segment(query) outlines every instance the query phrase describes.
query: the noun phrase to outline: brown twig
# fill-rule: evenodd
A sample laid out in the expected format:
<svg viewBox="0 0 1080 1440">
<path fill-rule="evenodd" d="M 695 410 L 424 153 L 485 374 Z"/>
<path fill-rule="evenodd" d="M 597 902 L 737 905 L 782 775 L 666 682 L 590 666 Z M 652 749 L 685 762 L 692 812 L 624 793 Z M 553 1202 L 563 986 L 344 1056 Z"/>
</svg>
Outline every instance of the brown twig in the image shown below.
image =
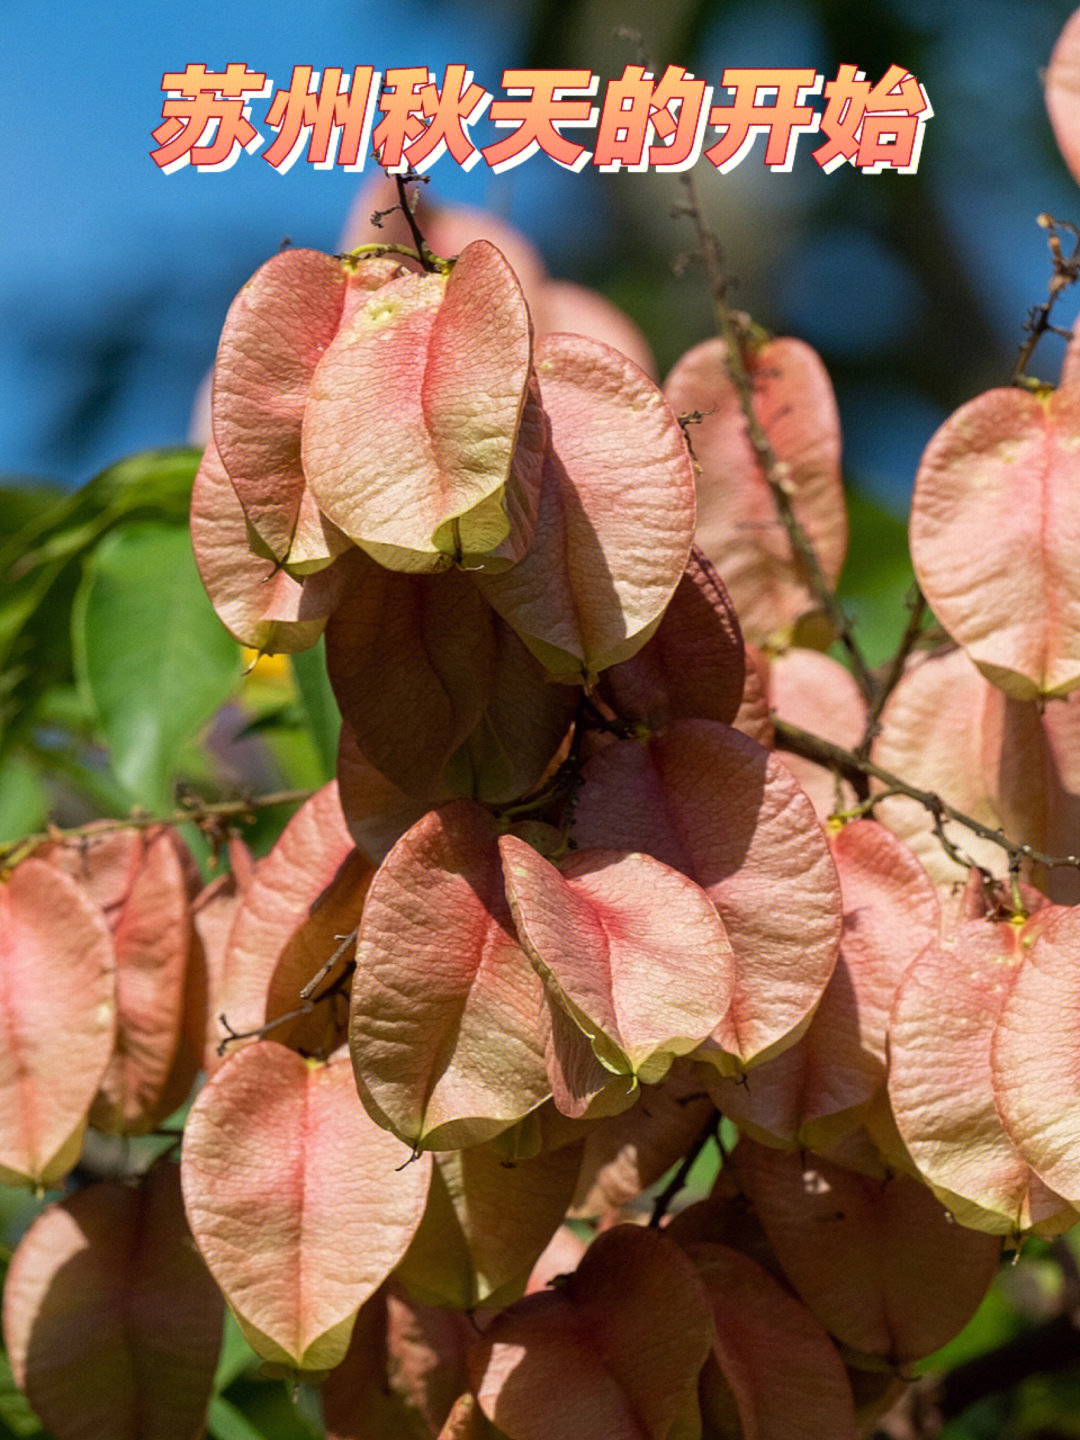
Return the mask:
<svg viewBox="0 0 1080 1440">
<path fill-rule="evenodd" d="M 97 820 L 69 828 L 55 827 L 0 845 L 0 873 L 8 871 L 39 848 L 50 843 L 84 843 L 119 831 L 191 824 L 213 835 L 219 833 L 225 822 L 252 823 L 256 811 L 283 805 L 297 805 L 311 797 L 311 790 L 285 790 L 254 797 L 245 797 L 227 801 L 207 802 L 196 796 L 185 797 L 181 804 L 169 814 L 161 815 L 135 810 L 127 818 Z"/>
<path fill-rule="evenodd" d="M 854 753 L 865 759 L 878 732 L 880 719 L 886 702 L 902 676 L 908 659 L 923 634 L 922 624 L 927 608 L 926 600 L 919 586 L 914 583 L 906 601 L 909 612 L 907 624 L 897 648 L 880 677 L 876 681 L 874 692 L 869 702 L 863 735 Z"/>
<path fill-rule="evenodd" d="M 355 970 L 355 960 L 350 960 L 329 987 L 319 995 L 315 993 L 320 985 L 329 977 L 334 969 L 346 956 L 357 941 L 359 926 L 344 936 L 336 937 L 340 942 L 329 959 L 299 992 L 300 1005 L 292 1010 L 277 1016 L 248 1031 L 236 1031 L 230 1024 L 225 1014 L 219 1014 L 218 1021 L 227 1033 L 217 1046 L 217 1054 L 222 1057 L 229 1045 L 251 1039 L 261 1039 L 286 1024 L 311 1014 L 316 1006 L 343 992 L 345 983 Z"/>
<path fill-rule="evenodd" d="M 853 783 L 861 776 L 873 778 L 886 785 L 888 794 L 906 797 L 921 805 L 931 816 L 937 836 L 952 858 L 970 868 L 971 864 L 942 833 L 945 822 L 952 821 L 1002 849 L 1017 864 L 1025 860 L 1050 868 L 1080 868 L 1080 855 L 1052 856 L 1027 843 L 1010 840 L 1000 828 L 993 829 L 952 806 L 935 793 L 914 786 L 853 750 L 849 750 L 773 716 L 773 726 L 777 747 L 794 753 L 839 773 Z M 870 797 L 860 809 L 870 809 L 886 797 L 886 793 Z"/>
<path fill-rule="evenodd" d="M 300 999 L 306 1003 L 311 1001 L 319 985 L 328 977 L 335 967 L 346 955 L 351 947 L 355 946 L 359 931 L 359 926 L 355 926 L 347 935 L 336 937 L 340 942 L 330 958 L 311 980 L 300 991 Z"/>
<path fill-rule="evenodd" d="M 754 409 L 754 387 L 743 357 L 742 338 L 727 299 L 728 280 L 724 277 L 720 242 L 705 222 L 691 171 L 680 176 L 689 196 L 688 203 L 678 209 L 693 220 L 709 285 L 718 331 L 724 343 L 725 366 L 738 395 L 749 438 L 810 593 L 826 615 L 835 634 L 846 653 L 859 688 L 869 702 L 875 694 L 875 679 L 855 638 L 852 623 L 824 573 L 811 540 L 795 514 L 791 500 L 791 484 Z"/>
<path fill-rule="evenodd" d="M 685 1187 L 690 1172 L 710 1140 L 717 1139 L 717 1127 L 721 1118 L 719 1112 L 713 1111 L 700 1133 L 686 1154 L 669 1182 L 655 1198 L 652 1211 L 648 1224 L 650 1228 L 658 1228 L 667 1212 L 672 1201 Z"/>
<path fill-rule="evenodd" d="M 1063 292 L 1080 279 L 1080 228 L 1070 222 L 1057 220 L 1045 212 L 1037 216 L 1037 224 L 1048 232 L 1048 244 L 1051 254 L 1053 272 L 1050 279 L 1047 300 L 1032 308 L 1024 325 L 1028 338 L 1021 344 L 1011 380 L 1014 385 L 1025 383 L 1027 365 L 1042 336 L 1050 331 L 1068 339 L 1070 333 L 1050 323 L 1051 310 Z M 1060 233 L 1067 232 L 1074 238 L 1072 252 L 1067 256 L 1063 254 Z"/>
<path fill-rule="evenodd" d="M 394 176 L 398 193 L 400 206 L 410 230 L 422 265 L 426 272 L 434 272 L 439 268 L 433 252 L 427 243 L 416 221 L 406 188 L 407 184 L 421 181 L 425 178 L 410 170 L 406 174 Z"/>
</svg>

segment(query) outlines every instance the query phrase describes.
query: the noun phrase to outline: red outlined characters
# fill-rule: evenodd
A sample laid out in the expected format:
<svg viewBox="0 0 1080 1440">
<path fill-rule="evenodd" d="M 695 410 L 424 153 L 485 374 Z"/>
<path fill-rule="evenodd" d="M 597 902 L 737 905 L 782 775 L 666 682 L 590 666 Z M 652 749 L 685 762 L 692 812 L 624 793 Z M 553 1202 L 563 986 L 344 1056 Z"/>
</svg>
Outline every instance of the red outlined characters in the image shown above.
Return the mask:
<svg viewBox="0 0 1080 1440">
<path fill-rule="evenodd" d="M 867 174 L 889 169 L 902 173 L 914 173 L 918 164 L 925 124 L 933 113 L 926 92 L 914 75 L 895 64 L 873 88 L 855 65 L 840 65 L 836 78 L 825 86 L 826 107 L 819 126 L 827 141 L 812 153 L 826 174 L 848 161 Z"/>
<path fill-rule="evenodd" d="M 160 86 L 167 96 L 162 106 L 162 122 L 152 132 L 158 147 L 149 154 L 166 174 L 186 164 L 209 171 L 227 169 L 234 163 L 241 149 L 248 151 L 255 149 L 263 139 L 250 120 L 248 100 L 269 93 L 266 73 L 250 71 L 245 63 L 231 62 L 223 72 L 209 72 L 204 64 L 188 64 L 182 72 L 165 72 Z"/>
<path fill-rule="evenodd" d="M 658 82 L 642 65 L 626 65 L 622 77 L 608 83 L 600 113 L 593 164 L 602 171 L 659 169 L 675 172 L 691 168 L 699 158 L 712 90 L 703 80 L 697 80 L 681 66 L 668 65 Z"/>
<path fill-rule="evenodd" d="M 804 67 L 725 68 L 720 86 L 732 99 L 713 105 L 714 87 L 679 65 L 669 64 L 658 77 L 643 64 L 625 64 L 621 76 L 606 82 L 601 105 L 591 103 L 598 92 L 599 75 L 584 68 L 506 69 L 502 76 L 503 97 L 494 99 L 464 63 L 447 64 L 441 80 L 425 65 L 394 66 L 382 75 L 369 64 L 315 71 L 311 65 L 294 65 L 288 86 L 276 89 L 263 73 L 232 61 L 220 72 L 195 63 L 161 77 L 166 95 L 151 157 L 166 174 L 187 164 L 209 171 L 229 168 L 242 150 L 255 151 L 263 140 L 250 115 L 251 99 L 272 95 L 263 123 L 274 134 L 262 157 L 283 175 L 303 152 L 315 168 L 361 170 L 370 158 L 389 173 L 424 172 L 445 156 L 467 171 L 482 158 L 493 172 L 508 170 L 541 153 L 575 173 L 590 163 L 603 172 L 687 171 L 701 159 L 707 126 L 720 133 L 703 155 L 721 173 L 731 172 L 751 151 L 759 133 L 766 136 L 762 162 L 771 171 L 790 172 L 801 134 L 821 132 L 813 157 L 826 173 L 848 162 L 865 173 L 917 171 L 926 123 L 934 114 L 925 89 L 911 72 L 893 64 L 873 86 L 856 66 L 841 63 L 833 80 Z M 473 140 L 471 130 L 485 115 L 506 134 L 485 144 Z M 566 131 L 595 129 L 594 149 Z"/>
<path fill-rule="evenodd" d="M 307 162 L 326 170 L 336 164 L 345 169 L 362 169 L 368 150 L 368 139 L 380 77 L 371 66 L 355 66 L 350 79 L 344 79 L 344 70 L 330 66 L 320 74 L 307 65 L 293 67 L 289 88 L 274 91 L 266 116 L 266 125 L 278 132 L 261 157 L 283 174 L 292 166 L 307 140 Z"/>
<path fill-rule="evenodd" d="M 723 129 L 723 136 L 705 152 L 705 157 L 722 173 L 730 172 L 747 155 L 758 133 L 767 135 L 764 163 L 770 170 L 784 172 L 791 171 L 799 134 L 816 131 L 820 117 L 806 101 L 819 90 L 823 79 L 814 70 L 798 68 L 765 68 L 735 69 L 724 70 L 721 85 L 735 93 L 730 106 L 714 106 L 709 113 L 709 124 Z"/>
<path fill-rule="evenodd" d="M 594 126 L 597 118 L 597 107 L 591 105 L 588 98 L 596 93 L 598 76 L 587 70 L 575 69 L 528 70 L 508 69 L 503 72 L 502 87 L 511 99 L 492 101 L 489 114 L 497 126 L 508 128 L 510 134 L 482 149 L 485 161 L 496 173 L 520 164 L 541 150 L 562 167 L 578 172 L 591 158 L 591 151 L 562 134 L 562 126 Z"/>
<path fill-rule="evenodd" d="M 492 97 L 473 80 L 473 72 L 460 63 L 446 66 L 442 87 L 436 85 L 427 67 L 388 68 L 378 107 L 383 116 L 372 133 L 372 145 L 379 164 L 390 173 L 403 173 L 407 168 L 421 174 L 447 152 L 465 170 L 471 169 L 481 155 L 468 135 L 469 127 L 480 118 Z"/>
</svg>

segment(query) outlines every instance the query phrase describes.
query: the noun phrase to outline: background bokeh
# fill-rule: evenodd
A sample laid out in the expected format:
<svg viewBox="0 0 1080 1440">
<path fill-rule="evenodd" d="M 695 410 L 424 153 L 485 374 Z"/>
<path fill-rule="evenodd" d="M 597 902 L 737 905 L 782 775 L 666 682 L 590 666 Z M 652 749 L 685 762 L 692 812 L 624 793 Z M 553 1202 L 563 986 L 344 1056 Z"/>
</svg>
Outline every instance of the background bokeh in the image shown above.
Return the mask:
<svg viewBox="0 0 1080 1440">
<path fill-rule="evenodd" d="M 213 356 L 219 326 L 238 285 L 283 242 L 333 249 L 360 178 L 297 163 L 284 175 L 246 153 L 227 172 L 162 174 L 148 155 L 161 113 L 161 75 L 199 60 L 216 69 L 239 59 L 286 85 L 292 65 L 466 63 L 493 93 L 506 65 L 583 65 L 610 79 L 637 56 L 616 25 L 637 29 L 657 62 L 678 61 L 716 85 L 725 65 L 803 65 L 832 76 L 840 62 L 856 63 L 875 81 L 893 61 L 915 70 L 934 106 L 917 176 L 820 173 L 805 142 L 789 175 L 764 170 L 761 138 L 749 158 L 726 177 L 700 163 L 696 174 L 737 282 L 736 302 L 770 329 L 801 335 L 820 349 L 835 379 L 846 435 L 846 470 L 855 487 L 902 515 L 921 448 L 948 411 L 981 388 L 1007 381 L 1027 310 L 1044 297 L 1049 270 L 1039 211 L 1080 222 L 1080 194 L 1057 154 L 1042 103 L 1040 74 L 1073 0 L 971 0 L 946 6 L 927 0 L 736 0 L 726 3 L 583 0 L 396 0 L 265 1 L 258 8 L 197 2 L 167 10 L 130 0 L 91 0 L 58 14 L 8 1 L 0 59 L 0 156 L 6 201 L 0 235 L 0 472 L 73 486 L 126 452 L 185 439 L 194 393 Z M 672 274 L 673 259 L 691 244 L 689 225 L 670 216 L 678 181 L 643 175 L 568 174 L 541 155 L 499 177 L 480 165 L 466 175 L 445 157 L 431 171 L 431 196 L 487 206 L 519 225 L 540 247 L 553 274 L 590 283 L 614 297 L 645 327 L 663 369 L 711 327 L 700 273 Z M 1033 373 L 1055 379 L 1062 345 L 1051 337 L 1039 349 Z"/>
</svg>

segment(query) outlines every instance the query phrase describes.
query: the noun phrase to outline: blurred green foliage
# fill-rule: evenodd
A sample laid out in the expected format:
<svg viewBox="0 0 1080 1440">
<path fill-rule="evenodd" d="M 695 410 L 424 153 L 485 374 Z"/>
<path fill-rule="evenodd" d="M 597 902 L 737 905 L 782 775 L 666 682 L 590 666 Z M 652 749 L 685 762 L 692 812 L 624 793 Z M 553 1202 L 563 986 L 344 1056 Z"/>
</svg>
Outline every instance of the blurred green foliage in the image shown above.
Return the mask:
<svg viewBox="0 0 1080 1440">
<path fill-rule="evenodd" d="M 334 774 L 338 717 L 318 650 L 293 667 L 281 659 L 256 665 L 224 630 L 206 597 L 192 557 L 188 527 L 191 488 L 200 452 L 187 448 L 139 453 L 112 466 L 72 495 L 40 487 L 0 487 L 0 842 L 39 831 L 49 819 L 63 827 L 99 814 L 124 815 L 134 806 L 168 812 L 186 787 L 208 800 L 241 793 L 314 788 Z M 288 815 L 261 814 L 254 834 L 267 845 Z"/>
</svg>

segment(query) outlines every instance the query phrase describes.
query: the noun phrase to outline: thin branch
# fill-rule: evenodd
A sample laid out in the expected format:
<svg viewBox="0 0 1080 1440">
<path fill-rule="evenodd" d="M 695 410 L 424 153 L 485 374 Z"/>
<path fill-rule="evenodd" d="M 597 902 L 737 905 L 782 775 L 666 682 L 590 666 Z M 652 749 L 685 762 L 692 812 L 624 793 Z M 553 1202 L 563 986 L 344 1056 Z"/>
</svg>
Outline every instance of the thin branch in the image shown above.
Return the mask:
<svg viewBox="0 0 1080 1440">
<path fill-rule="evenodd" d="M 50 843 L 84 843 L 120 831 L 192 824 L 213 836 L 219 835 L 228 822 L 251 823 L 257 811 L 282 805 L 298 805 L 311 797 L 311 790 L 285 790 L 254 797 L 249 796 L 227 801 L 207 802 L 196 796 L 187 796 L 174 811 L 163 815 L 134 810 L 127 818 L 96 820 L 71 828 L 55 827 L 0 845 L 0 873 L 8 871 L 39 848 Z"/>
<path fill-rule="evenodd" d="M 251 1039 L 261 1039 L 286 1024 L 311 1014 L 317 1005 L 327 1001 L 342 993 L 345 983 L 355 970 L 355 960 L 350 960 L 323 993 L 316 994 L 319 985 L 323 983 L 356 943 L 359 929 L 357 925 L 348 935 L 337 937 L 340 942 L 329 959 L 299 993 L 300 1005 L 292 1010 L 277 1016 L 246 1032 L 236 1031 L 230 1024 L 225 1014 L 219 1014 L 218 1021 L 226 1033 L 217 1046 L 217 1054 L 223 1057 L 229 1045 Z"/>
<path fill-rule="evenodd" d="M 854 637 L 853 622 L 845 612 L 824 573 L 811 540 L 795 514 L 791 502 L 792 485 L 755 412 L 753 383 L 743 359 L 742 338 L 727 300 L 728 282 L 723 274 L 721 249 L 716 235 L 706 226 L 691 171 L 680 176 L 690 197 L 687 204 L 678 208 L 693 220 L 709 284 L 717 327 L 724 342 L 725 367 L 738 395 L 751 445 L 769 486 L 780 519 L 788 535 L 794 553 L 813 598 L 826 615 L 851 664 L 852 671 L 863 695 L 870 701 L 875 694 L 875 679 Z"/>
<path fill-rule="evenodd" d="M 518 801 L 493 807 L 502 821 L 523 817 L 546 818 L 551 825 L 562 833 L 562 842 L 556 849 L 544 851 L 550 860 L 575 848 L 572 836 L 574 807 L 582 779 L 582 746 L 587 733 L 598 731 L 625 734 L 625 730 L 602 714 L 583 688 L 579 694 L 567 751 L 554 772 L 540 787 Z"/>
<path fill-rule="evenodd" d="M 658 1228 L 667 1212 L 672 1201 L 684 1188 L 691 1170 L 711 1139 L 717 1138 L 717 1127 L 721 1117 L 719 1112 L 714 1111 L 683 1159 L 669 1182 L 655 1198 L 651 1215 L 648 1224 L 650 1228 Z"/>
<path fill-rule="evenodd" d="M 1049 284 L 1047 300 L 1032 308 L 1024 325 L 1028 337 L 1021 345 L 1011 379 L 1012 384 L 1023 384 L 1026 380 L 1026 367 L 1043 334 L 1051 332 L 1068 337 L 1069 333 L 1052 324 L 1050 318 L 1053 307 L 1062 294 L 1080 278 L 1080 228 L 1070 222 L 1060 221 L 1045 212 L 1037 216 L 1037 223 L 1048 232 L 1048 244 L 1051 254 L 1053 270 Z M 1072 252 L 1067 256 L 1063 254 L 1059 231 L 1068 232 L 1073 238 Z"/>
<path fill-rule="evenodd" d="M 311 1000 L 319 985 L 328 977 L 335 967 L 346 955 L 351 947 L 355 946 L 358 936 L 359 926 L 355 926 L 349 934 L 339 937 L 340 942 L 330 958 L 315 976 L 300 991 L 300 999 L 306 1003 Z"/>
<path fill-rule="evenodd" d="M 1050 868 L 1080 868 L 1080 855 L 1052 856 L 1027 843 L 1009 840 L 1000 828 L 993 829 L 952 806 L 935 793 L 918 788 L 859 754 L 816 736 L 774 716 L 773 727 L 777 746 L 837 772 L 854 783 L 858 776 L 867 776 L 878 780 L 886 786 L 889 794 L 903 796 L 917 802 L 931 815 L 938 838 L 958 864 L 972 865 L 943 834 L 944 822 L 952 821 L 1002 849 L 1017 863 L 1026 860 Z M 869 798 L 870 807 L 887 797 L 879 795 Z"/>
<path fill-rule="evenodd" d="M 415 244 L 422 265 L 426 272 L 435 272 L 438 268 L 434 254 L 428 245 L 416 221 L 406 187 L 408 183 L 420 181 L 425 178 L 409 170 L 405 175 L 394 175 L 401 209 L 404 214 Z"/>
<path fill-rule="evenodd" d="M 864 732 L 855 753 L 865 759 L 878 732 L 880 719 L 886 702 L 902 676 L 908 659 L 923 634 L 922 624 L 927 608 L 926 599 L 918 585 L 914 584 L 906 600 L 909 613 L 907 624 L 896 651 L 888 663 L 883 675 L 877 682 L 868 709 Z"/>
</svg>

